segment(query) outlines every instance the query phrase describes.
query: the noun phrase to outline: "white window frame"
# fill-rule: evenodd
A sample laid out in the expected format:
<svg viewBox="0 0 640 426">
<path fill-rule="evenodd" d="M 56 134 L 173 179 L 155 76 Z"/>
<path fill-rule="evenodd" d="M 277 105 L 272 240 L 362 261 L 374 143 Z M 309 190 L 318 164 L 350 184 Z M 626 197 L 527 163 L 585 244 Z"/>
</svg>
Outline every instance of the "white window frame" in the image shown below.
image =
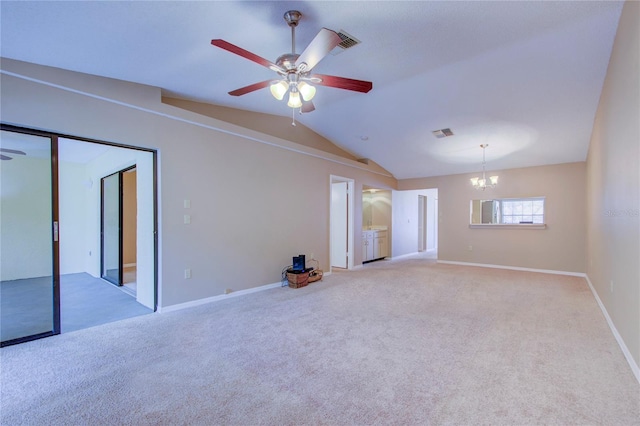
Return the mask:
<svg viewBox="0 0 640 426">
<path fill-rule="evenodd" d="M 500 199 L 498 206 L 499 210 L 496 215 L 499 219 L 498 224 L 518 225 L 529 224 L 541 225 L 545 223 L 545 197 L 525 197 L 521 198 Z M 533 202 L 539 202 L 542 201 L 542 213 L 534 213 L 533 207 Z M 532 207 L 531 214 L 525 213 L 525 203 L 532 203 Z M 511 214 L 505 214 L 505 204 L 507 203 L 511 204 Z M 514 210 L 520 203 L 520 209 L 519 213 L 515 213 Z M 510 217 L 513 221 L 505 222 L 505 217 Z"/>
</svg>

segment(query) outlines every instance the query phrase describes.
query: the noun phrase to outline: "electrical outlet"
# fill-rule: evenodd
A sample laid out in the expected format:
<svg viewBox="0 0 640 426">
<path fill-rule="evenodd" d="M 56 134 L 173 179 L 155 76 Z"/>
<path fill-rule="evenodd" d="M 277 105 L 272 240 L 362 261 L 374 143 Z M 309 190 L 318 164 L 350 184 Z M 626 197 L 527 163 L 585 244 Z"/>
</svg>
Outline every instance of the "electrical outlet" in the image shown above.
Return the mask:
<svg viewBox="0 0 640 426">
<path fill-rule="evenodd" d="M 189 199 L 185 199 L 183 203 L 184 208 L 187 209 L 185 208 L 189 208 L 191 207 L 191 203 Z"/>
<path fill-rule="evenodd" d="M 473 251 L 473 246 L 471 245 L 468 246 L 468 251 Z"/>
<path fill-rule="evenodd" d="M 313 251 L 310 255 L 310 259 L 313 260 L 315 260 L 315 257 Z"/>
<path fill-rule="evenodd" d="M 184 270 L 184 278 L 187 279 L 191 279 L 191 270 L 192 269 L 188 268 Z"/>
<path fill-rule="evenodd" d="M 191 216 L 189 215 L 184 215 L 184 224 L 190 224 L 191 222 Z"/>
<path fill-rule="evenodd" d="M 613 293 L 614 291 L 614 283 L 612 279 L 610 282 L 610 292 Z"/>
</svg>

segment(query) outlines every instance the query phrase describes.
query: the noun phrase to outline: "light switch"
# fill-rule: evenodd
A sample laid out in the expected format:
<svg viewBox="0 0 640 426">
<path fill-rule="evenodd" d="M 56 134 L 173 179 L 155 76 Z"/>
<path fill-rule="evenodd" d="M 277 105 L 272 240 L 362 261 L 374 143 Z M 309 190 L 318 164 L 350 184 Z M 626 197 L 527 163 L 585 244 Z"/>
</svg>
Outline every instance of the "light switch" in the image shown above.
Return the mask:
<svg viewBox="0 0 640 426">
<path fill-rule="evenodd" d="M 184 201 L 184 208 L 190 208 L 191 206 L 190 200 L 186 199 Z"/>
<path fill-rule="evenodd" d="M 184 215 L 184 224 L 190 224 L 191 222 L 191 216 L 189 215 Z"/>
</svg>

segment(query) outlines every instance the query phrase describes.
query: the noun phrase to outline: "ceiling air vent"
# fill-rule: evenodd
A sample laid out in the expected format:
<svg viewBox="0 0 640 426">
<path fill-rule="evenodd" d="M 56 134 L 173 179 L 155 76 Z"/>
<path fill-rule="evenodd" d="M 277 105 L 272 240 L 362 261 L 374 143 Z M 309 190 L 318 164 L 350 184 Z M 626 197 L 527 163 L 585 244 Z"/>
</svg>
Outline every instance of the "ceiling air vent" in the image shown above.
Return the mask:
<svg viewBox="0 0 640 426">
<path fill-rule="evenodd" d="M 454 134 L 450 128 L 447 128 L 443 129 L 432 131 L 433 135 L 437 138 L 443 138 L 451 136 L 455 135 Z"/>
<path fill-rule="evenodd" d="M 334 56 L 342 52 L 347 49 L 351 48 L 361 43 L 361 42 L 354 37 L 350 35 L 343 30 L 336 32 L 342 41 L 330 52 Z"/>
</svg>

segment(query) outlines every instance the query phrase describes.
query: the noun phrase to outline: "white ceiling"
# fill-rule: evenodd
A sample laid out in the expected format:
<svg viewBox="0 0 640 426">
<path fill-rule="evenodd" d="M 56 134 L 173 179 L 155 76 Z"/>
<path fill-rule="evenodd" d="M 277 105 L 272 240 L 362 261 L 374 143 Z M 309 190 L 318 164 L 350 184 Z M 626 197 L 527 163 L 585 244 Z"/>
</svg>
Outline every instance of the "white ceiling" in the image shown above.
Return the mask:
<svg viewBox="0 0 640 426">
<path fill-rule="evenodd" d="M 487 170 L 579 161 L 585 161 L 594 118 L 623 2 L 574 1 L 552 2 L 414 1 L 340 2 L 318 1 L 280 2 L 265 1 L 135 2 L 1 1 L 1 56 L 9 58 L 161 87 L 167 95 L 253 111 L 288 116 L 292 111 L 282 102 L 278 102 L 265 89 L 239 97 L 228 96 L 229 91 L 277 76 L 267 68 L 210 45 L 211 39 L 223 39 L 272 61 L 291 49 L 290 31 L 281 15 L 292 8 L 304 13 L 296 32 L 297 52 L 301 52 L 322 27 L 345 31 L 363 42 L 337 55 L 329 55 L 314 68 L 314 72 L 372 81 L 374 90 L 366 94 L 319 86 L 314 111 L 296 119 L 358 157 L 370 158 L 401 179 L 478 171 L 483 156 L 479 144 L 486 143 Z M 450 127 L 456 135 L 446 139 L 435 139 L 430 131 Z"/>
</svg>

